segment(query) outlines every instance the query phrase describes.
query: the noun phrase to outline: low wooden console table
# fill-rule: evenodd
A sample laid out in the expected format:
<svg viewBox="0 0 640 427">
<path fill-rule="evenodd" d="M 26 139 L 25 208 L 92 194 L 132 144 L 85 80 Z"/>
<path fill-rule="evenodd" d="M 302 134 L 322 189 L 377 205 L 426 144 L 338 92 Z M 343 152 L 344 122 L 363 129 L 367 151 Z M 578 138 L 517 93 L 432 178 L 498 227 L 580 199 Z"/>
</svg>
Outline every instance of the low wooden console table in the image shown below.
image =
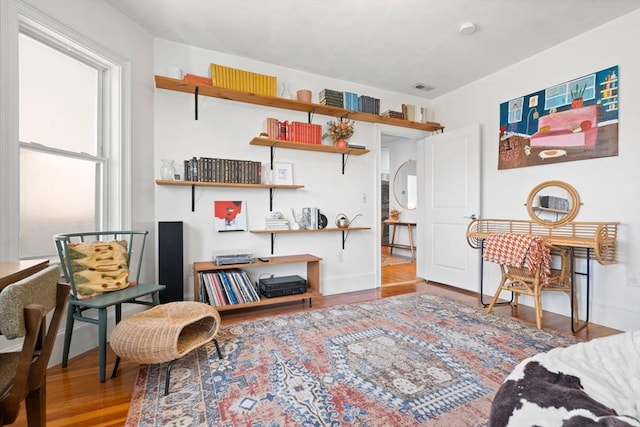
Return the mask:
<svg viewBox="0 0 640 427">
<path fill-rule="evenodd" d="M 416 247 L 413 240 L 413 229 L 415 229 L 416 223 L 412 222 L 404 222 L 396 221 L 386 220 L 383 222 L 393 228 L 391 231 L 391 240 L 389 244 L 389 252 L 391 255 L 393 248 L 404 249 L 409 249 L 411 253 L 411 258 L 413 262 L 415 259 L 415 253 Z M 396 229 L 398 226 L 407 228 L 409 243 L 408 245 L 395 243 Z"/>
<path fill-rule="evenodd" d="M 589 321 L 589 303 L 591 275 L 590 262 L 594 259 L 603 265 L 617 263 L 617 236 L 618 222 L 571 222 L 551 227 L 546 227 L 534 221 L 528 220 L 493 219 L 478 219 L 472 221 L 468 226 L 466 235 L 468 243 L 472 248 L 484 250 L 484 243 L 490 234 L 501 233 L 519 233 L 542 237 L 555 245 L 569 248 L 572 254 L 571 277 L 571 318 L 574 319 L 574 309 L 573 298 L 575 291 L 575 276 L 580 275 L 586 277 L 586 313 L 584 322 L 576 328 L 573 321 L 571 322 L 572 332 L 576 332 L 585 327 Z M 574 266 L 576 258 L 586 258 L 586 272 L 576 272 Z M 481 258 L 480 277 L 480 301 L 483 306 L 488 306 L 483 300 L 483 258 Z"/>
</svg>

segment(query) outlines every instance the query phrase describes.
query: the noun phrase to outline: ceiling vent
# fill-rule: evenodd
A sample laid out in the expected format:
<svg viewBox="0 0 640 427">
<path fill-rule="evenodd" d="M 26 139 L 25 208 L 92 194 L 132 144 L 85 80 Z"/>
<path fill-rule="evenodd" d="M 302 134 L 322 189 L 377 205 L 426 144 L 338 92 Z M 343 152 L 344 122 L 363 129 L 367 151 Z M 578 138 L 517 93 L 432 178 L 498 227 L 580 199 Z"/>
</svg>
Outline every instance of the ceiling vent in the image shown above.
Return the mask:
<svg viewBox="0 0 640 427">
<path fill-rule="evenodd" d="M 413 85 L 413 88 L 424 91 L 429 91 L 434 89 L 434 87 L 428 85 L 423 83 L 417 83 Z"/>
</svg>

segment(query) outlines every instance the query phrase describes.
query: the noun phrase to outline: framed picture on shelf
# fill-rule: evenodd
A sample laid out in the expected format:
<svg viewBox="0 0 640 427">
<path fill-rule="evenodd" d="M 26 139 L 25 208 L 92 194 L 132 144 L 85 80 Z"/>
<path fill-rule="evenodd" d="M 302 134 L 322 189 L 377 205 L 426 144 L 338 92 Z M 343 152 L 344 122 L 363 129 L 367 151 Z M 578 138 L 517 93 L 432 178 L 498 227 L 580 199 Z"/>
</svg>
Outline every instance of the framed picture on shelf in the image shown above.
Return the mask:
<svg viewBox="0 0 640 427">
<path fill-rule="evenodd" d="M 293 185 L 293 163 L 273 163 L 273 174 L 272 178 L 274 184 L 281 185 Z"/>
<path fill-rule="evenodd" d="M 214 217 L 215 229 L 217 232 L 238 231 L 247 231 L 247 224 L 246 203 L 243 201 L 225 201 L 214 201 Z"/>
</svg>

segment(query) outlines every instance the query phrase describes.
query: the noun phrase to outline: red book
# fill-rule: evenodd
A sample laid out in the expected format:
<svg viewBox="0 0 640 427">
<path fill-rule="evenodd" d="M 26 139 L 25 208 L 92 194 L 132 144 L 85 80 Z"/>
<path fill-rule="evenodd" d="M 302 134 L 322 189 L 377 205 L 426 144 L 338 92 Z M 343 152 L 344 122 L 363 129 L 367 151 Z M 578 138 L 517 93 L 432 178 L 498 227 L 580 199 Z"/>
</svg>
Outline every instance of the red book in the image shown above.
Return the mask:
<svg viewBox="0 0 640 427">
<path fill-rule="evenodd" d="M 188 73 L 184 75 L 184 81 L 195 83 L 199 83 L 203 84 L 212 85 L 212 79 L 204 76 L 201 76 L 193 74 L 188 74 Z"/>
</svg>

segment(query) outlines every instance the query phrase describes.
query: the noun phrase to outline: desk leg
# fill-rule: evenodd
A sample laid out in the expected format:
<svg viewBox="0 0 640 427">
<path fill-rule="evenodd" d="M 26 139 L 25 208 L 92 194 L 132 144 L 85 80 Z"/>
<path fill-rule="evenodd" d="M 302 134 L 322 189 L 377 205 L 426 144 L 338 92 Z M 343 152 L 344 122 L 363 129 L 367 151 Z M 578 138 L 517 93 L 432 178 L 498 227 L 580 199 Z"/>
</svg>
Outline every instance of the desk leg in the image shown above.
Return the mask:
<svg viewBox="0 0 640 427">
<path fill-rule="evenodd" d="M 571 248 L 571 293 L 570 297 L 571 301 L 571 316 L 570 320 L 571 324 L 571 329 L 574 334 L 578 332 L 588 325 L 589 321 L 590 305 L 590 277 L 591 249 L 587 247 L 586 262 L 586 272 L 576 272 L 574 268 L 575 262 L 575 255 L 574 248 Z M 585 300 L 586 304 L 585 313 L 585 320 L 580 324 L 578 307 L 576 307 L 575 301 L 577 301 L 577 292 L 575 276 L 577 275 L 586 276 L 586 293 Z"/>
<path fill-rule="evenodd" d="M 391 240 L 389 248 L 389 254 L 393 254 L 392 253 L 394 246 L 396 230 L 396 224 L 389 224 L 390 229 L 391 227 L 393 228 Z"/>
<path fill-rule="evenodd" d="M 483 259 L 485 241 L 483 239 L 481 243 L 480 274 L 480 280 L 479 301 L 483 307 L 487 307 L 490 303 L 485 303 L 483 299 L 483 281 L 484 261 L 484 257 Z M 498 302 L 493 306 L 505 305 L 509 305 L 513 303 L 514 295 L 512 291 L 511 295 L 511 299 L 508 301 Z"/>
</svg>

